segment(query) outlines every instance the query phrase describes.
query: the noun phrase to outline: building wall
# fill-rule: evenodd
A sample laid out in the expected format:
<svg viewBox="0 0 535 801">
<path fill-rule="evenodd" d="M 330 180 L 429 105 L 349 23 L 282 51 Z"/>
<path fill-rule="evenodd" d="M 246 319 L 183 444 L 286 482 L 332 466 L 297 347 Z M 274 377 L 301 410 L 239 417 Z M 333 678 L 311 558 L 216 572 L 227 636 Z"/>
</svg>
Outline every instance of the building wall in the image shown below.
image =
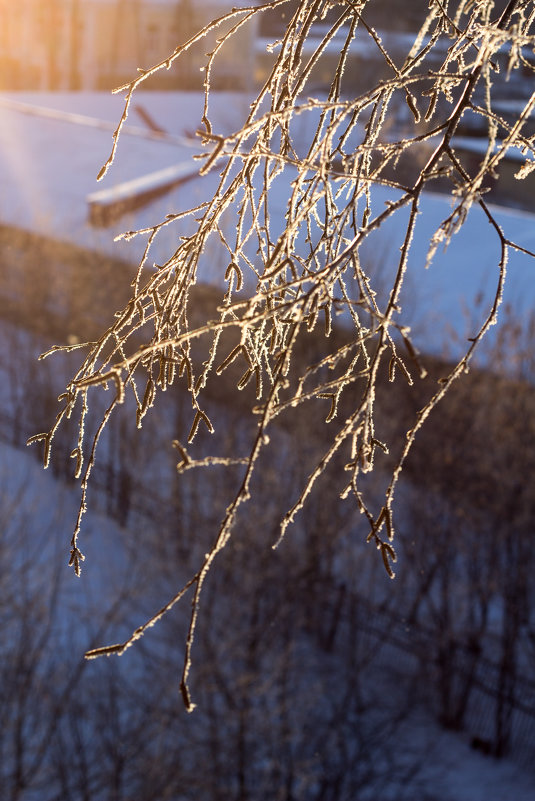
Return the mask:
<svg viewBox="0 0 535 801">
<path fill-rule="evenodd" d="M 210 20 L 231 8 L 231 4 L 216 0 L 95 0 L 0 0 L 0 90 L 34 89 L 45 90 L 110 89 L 135 77 L 138 67 L 146 69 L 170 55 L 178 44 L 185 41 Z M 225 47 L 220 58 L 216 77 L 222 88 L 248 88 L 254 57 L 255 26 L 251 25 L 239 33 L 232 46 Z M 204 54 L 214 47 L 215 34 L 182 55 L 169 71 L 161 72 L 146 84 L 146 88 L 201 88 L 203 79 L 200 68 L 206 59 Z"/>
</svg>

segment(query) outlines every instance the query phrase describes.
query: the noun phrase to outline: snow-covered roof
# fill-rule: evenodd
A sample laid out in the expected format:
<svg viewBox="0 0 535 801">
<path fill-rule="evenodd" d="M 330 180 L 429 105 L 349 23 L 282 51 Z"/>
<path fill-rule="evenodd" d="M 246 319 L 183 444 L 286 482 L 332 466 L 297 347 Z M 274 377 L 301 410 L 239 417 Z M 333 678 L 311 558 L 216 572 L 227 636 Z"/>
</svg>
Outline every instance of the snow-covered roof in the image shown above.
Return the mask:
<svg viewBox="0 0 535 801">
<path fill-rule="evenodd" d="M 141 257 L 145 244 L 139 239 L 115 244 L 114 237 L 123 231 L 155 224 L 172 210 L 192 206 L 205 197 L 215 179 L 210 176 L 177 188 L 169 195 L 152 201 L 150 205 L 124 216 L 116 223 L 105 230 L 94 228 L 89 221 L 88 196 L 99 190 L 108 189 L 148 174 L 190 161 L 195 153 L 203 152 L 195 130 L 201 126 L 202 98 L 200 93 L 139 92 L 133 100 L 114 164 L 101 182 L 97 183 L 97 174 L 111 151 L 113 132 L 122 114 L 123 97 L 102 92 L 62 93 L 23 93 L 0 94 L 0 221 L 61 240 L 73 241 L 82 246 L 135 262 Z M 223 93 L 214 96 L 211 107 L 215 130 L 230 131 L 239 108 L 244 114 L 247 101 L 240 95 Z M 162 137 L 141 126 L 135 107 L 140 106 L 170 134 Z M 173 251 L 170 232 L 164 230 L 156 244 L 154 259 L 159 259 Z"/>
<path fill-rule="evenodd" d="M 90 248 L 137 264 L 145 246 L 144 237 L 114 243 L 117 234 L 159 223 L 168 213 L 194 207 L 213 192 L 218 176 L 216 172 L 178 186 L 144 207 L 135 209 L 107 228 L 95 228 L 89 222 L 88 195 L 187 162 L 202 149 L 194 133 L 201 123 L 202 95 L 183 92 L 141 92 L 135 96 L 116 159 L 103 181 L 97 184 L 96 176 L 111 150 L 112 132 L 122 113 L 122 98 L 113 94 L 85 93 L 13 93 L 0 95 L 0 222 Z M 454 236 L 446 254 L 439 251 L 429 271 L 424 268 L 428 242 L 442 221 L 450 212 L 450 200 L 445 196 L 425 195 L 410 252 L 410 265 L 402 306 L 414 329 L 415 341 L 427 349 L 443 352 L 453 329 L 461 341 L 474 334 L 485 307 L 475 300 L 490 297 L 496 286 L 500 243 L 482 211 L 474 207 L 463 229 Z M 505 299 L 522 316 L 535 309 L 535 262 L 523 253 L 510 251 Z M 378 232 L 371 236 L 368 247 L 369 259 L 386 272 L 395 268 L 403 236 L 407 210 L 401 210 Z M 213 129 L 221 133 L 235 129 L 248 112 L 248 98 L 239 94 L 214 92 L 211 102 Z M 535 251 L 535 215 L 497 207 L 494 212 L 509 239 Z M 150 261 L 162 263 L 176 250 L 177 230 L 168 225 L 155 241 Z M 289 179 L 273 184 L 271 217 L 283 216 L 289 190 Z M 143 129 L 134 108 L 137 103 L 170 135 L 163 138 Z M 198 279 L 222 284 L 217 260 L 206 259 Z M 379 209 L 388 200 L 387 190 L 377 189 L 373 198 Z M 55 111 L 55 115 L 34 112 L 36 106 Z"/>
</svg>

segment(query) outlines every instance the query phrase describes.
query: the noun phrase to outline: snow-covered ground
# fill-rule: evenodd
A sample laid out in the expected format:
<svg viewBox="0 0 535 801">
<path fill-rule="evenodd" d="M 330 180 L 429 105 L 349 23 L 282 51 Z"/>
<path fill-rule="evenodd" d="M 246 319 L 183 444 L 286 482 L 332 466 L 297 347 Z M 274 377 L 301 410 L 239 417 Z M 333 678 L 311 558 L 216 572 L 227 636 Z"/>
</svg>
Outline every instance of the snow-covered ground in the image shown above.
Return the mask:
<svg viewBox="0 0 535 801">
<path fill-rule="evenodd" d="M 486 317 L 498 285 L 499 278 L 500 240 L 481 209 L 477 205 L 471 209 L 467 222 L 453 238 L 447 250 L 439 249 L 429 268 L 425 268 L 427 254 L 430 240 L 442 222 L 452 212 L 449 200 L 441 195 L 427 193 L 424 198 L 410 250 L 407 278 L 400 303 L 412 326 L 415 340 L 423 350 L 443 355 L 456 355 L 467 343 L 467 338 L 475 335 Z M 535 311 L 535 284 L 533 280 L 535 260 L 527 255 L 510 249 L 503 301 L 522 321 Z M 535 251 L 535 216 L 526 212 L 493 206 L 492 211 L 507 238 L 529 250 Z M 371 252 L 379 253 L 391 271 L 399 259 L 399 248 L 402 243 L 408 212 L 402 209 L 367 244 Z M 385 189 L 377 189 L 376 200 L 386 202 L 389 198 Z"/>
<path fill-rule="evenodd" d="M 514 801 L 533 801 L 535 794 L 535 776 L 528 771 L 519 769 L 513 762 L 506 760 L 499 761 L 474 751 L 466 740 L 450 732 L 441 730 L 424 715 L 417 713 L 402 732 L 400 747 L 406 748 L 408 754 L 420 748 L 425 755 L 425 762 L 416 780 L 415 801 Z M 401 793 L 401 787 L 397 796 L 395 789 L 389 797 L 394 801 Z"/>
</svg>

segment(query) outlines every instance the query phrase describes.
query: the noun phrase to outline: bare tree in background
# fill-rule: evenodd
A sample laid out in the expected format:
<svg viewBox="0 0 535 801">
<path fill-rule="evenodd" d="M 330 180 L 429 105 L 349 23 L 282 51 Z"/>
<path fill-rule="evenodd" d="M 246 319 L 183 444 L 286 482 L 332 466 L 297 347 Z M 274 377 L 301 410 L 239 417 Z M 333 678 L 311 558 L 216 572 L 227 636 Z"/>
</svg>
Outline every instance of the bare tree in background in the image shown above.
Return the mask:
<svg viewBox="0 0 535 801">
<path fill-rule="evenodd" d="M 46 465 L 57 429 L 70 415 L 79 416 L 79 437 L 73 451 L 83 496 L 71 545 L 71 565 L 80 573 L 79 533 L 100 435 L 111 416 L 127 397 L 135 403 L 138 427 L 162 391 L 177 385 L 188 388 L 192 410 L 187 426 L 175 439 L 180 472 L 204 466 L 238 467 L 242 474 L 211 545 L 193 575 L 171 600 L 124 643 L 89 652 L 88 657 L 123 652 L 190 590 L 193 596 L 181 687 L 186 708 L 193 709 L 187 681 L 202 588 L 216 556 L 229 541 L 239 510 L 254 491 L 255 466 L 264 451 L 277 444 L 276 432 L 298 413 L 317 427 L 319 413 L 325 422 L 326 442 L 321 452 L 302 443 L 308 474 L 281 514 L 281 526 L 273 544 L 277 546 L 331 464 L 341 465 L 331 491 L 353 501 L 368 523 L 363 536 L 380 550 L 386 571 L 393 577 L 393 502 L 400 473 L 418 430 L 455 380 L 465 371 L 477 345 L 498 316 L 509 249 L 529 252 L 508 238 L 482 196 L 485 181 L 495 174 L 510 147 L 520 146 L 527 158 L 517 177 L 526 177 L 534 167 L 534 141 L 523 132 L 535 102 L 534 92 L 511 125 L 493 107 L 493 89 L 502 72 L 534 71 L 525 49 L 533 47 L 534 1 L 516 0 L 498 6 L 491 0 L 430 0 L 427 17 L 402 58 L 389 53 L 367 18 L 370 0 L 304 0 L 292 6 L 284 0 L 229 10 L 165 59 L 116 91 L 126 91 L 125 109 L 115 134 L 112 152 L 98 177 L 110 169 L 134 92 L 144 81 L 181 58 L 197 41 L 219 35 L 206 62 L 200 175 L 218 172 L 217 186 L 210 198 L 194 209 L 181 210 L 144 232 L 148 248 L 134 283 L 131 300 L 100 339 L 81 346 L 88 352 L 61 399 L 61 407 L 51 431 L 31 438 L 44 441 Z M 411 271 L 410 247 L 428 186 L 439 182 L 451 197 L 453 206 L 429 242 L 428 261 L 461 230 L 473 205 L 481 207 L 496 242 L 495 292 L 478 330 L 462 356 L 410 424 L 401 443 L 385 442 L 376 426 L 375 403 L 384 393 L 395 398 L 399 382 L 424 374 L 400 307 L 400 293 Z M 281 41 L 275 46 L 271 71 L 244 120 L 232 135 L 220 136 L 210 123 L 210 83 L 219 52 L 243 26 L 280 7 L 292 8 Z M 209 414 L 209 398 L 235 374 L 236 391 L 243 391 L 243 413 L 253 419 L 248 441 L 240 437 L 238 452 L 208 454 L 206 432 L 219 432 L 218 421 Z M 364 267 L 361 250 L 376 232 L 401 215 L 405 220 L 398 258 L 387 292 Z M 467 173 L 451 142 L 465 115 L 476 115 L 487 129 L 487 147 L 477 170 Z M 225 287 L 203 320 L 191 302 L 191 291 L 206 262 L 221 264 Z M 369 83 L 356 91 L 346 72 L 355 39 L 366 40 L 381 59 L 382 69 L 368 72 Z M 153 268 L 148 260 L 151 244 L 164 226 L 174 224 L 180 229 L 176 249 L 166 263 Z M 390 448 L 396 456 L 381 500 L 365 476 L 374 469 L 375 455 Z M 315 70 L 334 51 L 332 82 L 324 97 L 313 96 Z M 94 430 L 86 422 L 96 389 L 108 390 L 108 406 Z M 412 122 L 401 136 L 387 136 L 396 109 L 406 106 Z M 275 213 L 282 196 L 285 212 Z"/>
</svg>

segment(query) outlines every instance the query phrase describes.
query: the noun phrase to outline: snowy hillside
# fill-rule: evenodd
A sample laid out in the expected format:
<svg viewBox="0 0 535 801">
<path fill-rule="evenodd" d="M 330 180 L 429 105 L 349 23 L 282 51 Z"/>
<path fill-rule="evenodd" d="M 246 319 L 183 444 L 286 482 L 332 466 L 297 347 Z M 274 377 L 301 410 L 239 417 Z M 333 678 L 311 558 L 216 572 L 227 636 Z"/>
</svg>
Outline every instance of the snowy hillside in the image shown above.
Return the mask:
<svg viewBox="0 0 535 801">
<path fill-rule="evenodd" d="M 107 799 L 116 757 L 107 744 L 107 731 L 113 731 L 113 705 L 119 707 L 121 736 L 127 749 L 117 760 L 122 765 L 124 788 L 136 787 L 136 767 L 151 759 L 167 784 L 168 797 L 180 801 L 194 797 L 169 788 L 175 786 L 161 754 L 174 753 L 179 742 L 181 755 L 191 754 L 177 763 L 179 784 L 191 781 L 188 765 L 203 754 L 215 708 L 203 709 L 186 718 L 181 718 L 173 668 L 178 656 L 167 640 L 151 635 L 146 648 L 140 643 L 119 659 L 87 663 L 79 674 L 80 654 L 89 643 L 100 644 L 127 633 L 124 617 L 125 599 L 133 612 L 139 594 L 146 595 L 147 562 L 140 573 L 140 558 L 131 547 L 140 538 L 134 527 L 128 536 L 110 519 L 90 513 L 84 539 L 88 562 L 81 578 L 76 580 L 64 560 L 76 502 L 72 491 L 42 471 L 29 454 L 0 444 L 1 514 L 16 503 L 25 524 L 23 541 L 17 533 L 17 521 L 3 527 L 2 573 L 9 567 L 5 560 L 11 559 L 11 570 L 30 611 L 37 608 L 37 590 L 49 615 L 46 648 L 41 651 L 40 679 L 26 685 L 25 698 L 39 714 L 22 743 L 20 772 L 24 801 L 75 798 L 82 787 L 92 788 L 92 799 Z M 372 709 L 354 731 L 355 743 L 347 742 L 345 748 L 360 754 L 363 770 L 372 759 L 371 785 L 362 787 L 357 797 L 377 801 L 510 801 L 533 801 L 533 774 L 507 760 L 497 761 L 472 749 L 467 736 L 442 731 L 413 697 L 395 649 L 383 647 L 358 676 L 360 700 L 382 697 L 382 705 Z M 301 676 L 306 678 L 291 690 L 298 693 L 299 705 L 292 713 L 296 725 L 309 726 L 311 710 L 328 709 L 336 694 L 337 664 L 310 639 L 297 634 L 294 641 Z M 10 689 L 10 696 L 0 696 L 3 713 L 14 714 L 19 697 L 11 684 L 11 669 L 15 669 L 20 634 L 18 621 L 9 623 L 10 638 L 1 645 L 4 681 Z M 271 753 L 263 693 L 255 696 L 253 684 L 247 690 L 258 707 L 248 732 L 250 754 Z M 9 727 L 0 734 L 4 757 L 0 771 L 3 788 L 13 788 L 15 761 Z M 317 786 L 305 784 L 315 775 L 313 763 L 296 765 L 296 798 L 317 798 Z M 26 556 L 33 555 L 32 567 L 19 574 L 10 548 L 18 541 Z M 45 623 L 35 610 L 31 621 L 21 622 L 36 647 Z M 195 669 L 207 687 L 219 674 L 220 666 L 196 662 Z M 276 706 L 278 695 L 269 683 L 269 674 L 264 676 L 266 700 Z M 249 771 L 260 782 L 268 765 L 256 764 L 251 756 Z M 47 733 L 46 720 L 50 704 L 56 715 L 57 732 Z M 229 743 L 234 742 L 229 717 L 218 721 Z M 140 699 L 148 700 L 160 717 L 147 718 Z M 372 752 L 358 750 L 357 743 L 366 730 Z M 273 652 L 262 670 L 278 669 L 279 654 Z M 71 767 L 61 795 L 61 766 L 67 760 Z M 382 716 L 386 710 L 393 719 L 402 714 L 402 720 L 386 728 Z M 162 631 L 172 634 L 184 610 L 172 612 L 175 622 Z M 26 774 L 34 763 L 35 749 L 41 749 L 41 766 Z M 7 583 L 2 584 L 0 615 L 5 613 Z M 167 683 L 154 695 L 155 675 L 164 668 L 159 678 Z M 77 718 L 76 740 L 68 737 Z M 81 770 L 79 760 L 89 759 L 86 771 Z M 138 720 L 143 722 L 144 736 L 138 734 Z M 26 727 L 31 721 L 29 709 L 23 720 Z M 369 649 L 372 644 L 364 639 L 359 647 Z M 154 737 L 159 747 L 151 757 Z M 232 671 L 232 651 L 226 655 Z M 306 736 L 313 742 L 316 734 L 312 731 Z M 55 598 L 54 586 L 61 588 Z"/>
</svg>

